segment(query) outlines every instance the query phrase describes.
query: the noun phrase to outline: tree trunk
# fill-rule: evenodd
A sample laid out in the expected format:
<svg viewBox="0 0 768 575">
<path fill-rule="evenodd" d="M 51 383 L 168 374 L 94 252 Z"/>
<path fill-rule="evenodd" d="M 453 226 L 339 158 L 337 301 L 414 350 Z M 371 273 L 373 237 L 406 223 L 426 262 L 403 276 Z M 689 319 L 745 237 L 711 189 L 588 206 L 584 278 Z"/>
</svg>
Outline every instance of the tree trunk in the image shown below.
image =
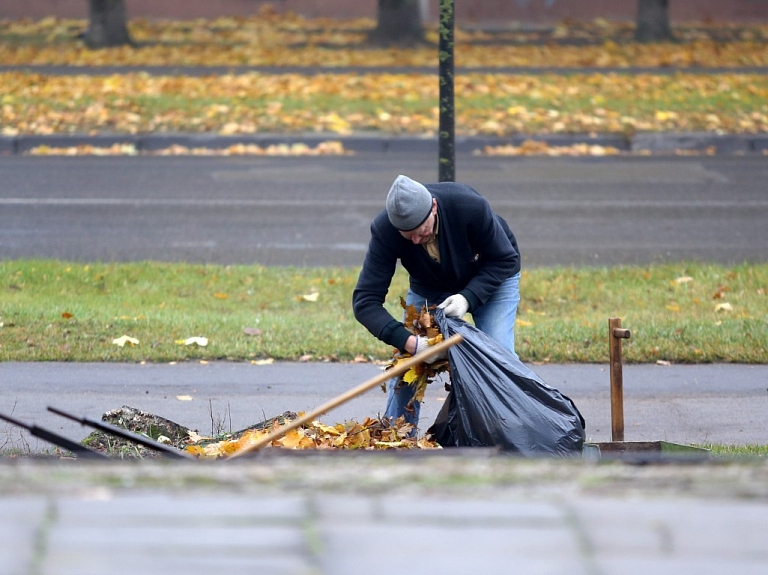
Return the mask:
<svg viewBox="0 0 768 575">
<path fill-rule="evenodd" d="M 635 38 L 638 42 L 653 42 L 673 40 L 674 38 L 671 30 L 669 16 L 669 0 L 638 0 L 639 4 Z"/>
<path fill-rule="evenodd" d="M 424 42 L 424 35 L 419 0 L 378 0 L 378 11 L 377 28 L 370 34 L 370 39 L 378 43 L 386 44 L 411 45 Z"/>
<path fill-rule="evenodd" d="M 127 28 L 126 19 L 125 0 L 89 0 L 89 13 L 90 17 L 89 26 L 84 39 L 87 46 L 91 48 L 100 48 L 130 44 L 133 44 Z"/>
</svg>

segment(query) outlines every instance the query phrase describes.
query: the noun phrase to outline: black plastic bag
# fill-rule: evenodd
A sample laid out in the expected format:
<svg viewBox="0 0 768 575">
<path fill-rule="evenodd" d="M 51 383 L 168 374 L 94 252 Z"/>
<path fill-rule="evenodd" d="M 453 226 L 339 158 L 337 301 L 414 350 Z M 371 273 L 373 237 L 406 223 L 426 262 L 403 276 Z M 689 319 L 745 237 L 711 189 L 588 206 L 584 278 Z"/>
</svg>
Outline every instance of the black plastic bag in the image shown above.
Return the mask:
<svg viewBox="0 0 768 575">
<path fill-rule="evenodd" d="M 573 455 L 581 452 L 585 438 L 585 423 L 573 401 L 545 383 L 541 378 L 492 338 L 461 319 L 446 317 L 440 308 L 435 313 L 435 319 L 445 339 L 459 332 L 464 340 L 447 351 L 451 370 L 451 389 L 445 403 L 428 432 L 443 447 L 465 446 L 484 447 L 496 446 L 506 451 L 528 456 L 549 455 Z"/>
</svg>

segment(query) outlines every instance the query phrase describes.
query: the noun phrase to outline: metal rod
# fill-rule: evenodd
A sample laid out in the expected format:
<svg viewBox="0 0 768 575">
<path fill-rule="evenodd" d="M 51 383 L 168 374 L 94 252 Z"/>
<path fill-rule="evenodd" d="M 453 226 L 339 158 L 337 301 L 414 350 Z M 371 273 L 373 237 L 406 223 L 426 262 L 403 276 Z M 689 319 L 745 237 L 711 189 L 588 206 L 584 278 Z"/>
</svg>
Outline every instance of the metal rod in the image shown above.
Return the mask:
<svg viewBox="0 0 768 575">
<path fill-rule="evenodd" d="M 449 338 L 429 348 L 425 351 L 404 361 L 350 390 L 325 403 L 311 412 L 306 414 L 275 430 L 251 444 L 244 447 L 230 455 L 227 459 L 232 459 L 259 449 L 284 435 L 290 431 L 316 419 L 320 416 L 356 397 L 368 390 L 394 377 L 399 376 L 426 359 L 457 344 L 463 340 L 462 334 L 455 334 Z"/>
<path fill-rule="evenodd" d="M 0 414 L 0 418 L 12 424 L 25 429 L 30 432 L 30 434 L 71 452 L 79 458 L 86 459 L 98 460 L 109 459 L 106 455 L 86 447 L 79 443 L 59 435 L 36 425 L 29 425 L 24 423 L 9 416 Z"/>
<path fill-rule="evenodd" d="M 439 182 L 451 182 L 455 181 L 455 114 L 454 81 L 454 0 L 440 0 L 440 12 L 438 52 L 439 62 Z"/>
<path fill-rule="evenodd" d="M 617 442 L 624 442 L 624 426 L 622 355 L 622 344 L 621 340 L 630 338 L 630 331 L 621 327 L 621 318 L 609 318 L 609 344 L 611 411 L 612 441 Z"/>
<path fill-rule="evenodd" d="M 68 413 L 56 408 L 49 406 L 47 410 L 82 424 L 121 438 L 158 451 L 174 459 L 197 460 L 194 456 L 167 445 L 155 441 L 151 439 L 103 421 L 93 419 L 86 417 L 79 417 Z"/>
</svg>

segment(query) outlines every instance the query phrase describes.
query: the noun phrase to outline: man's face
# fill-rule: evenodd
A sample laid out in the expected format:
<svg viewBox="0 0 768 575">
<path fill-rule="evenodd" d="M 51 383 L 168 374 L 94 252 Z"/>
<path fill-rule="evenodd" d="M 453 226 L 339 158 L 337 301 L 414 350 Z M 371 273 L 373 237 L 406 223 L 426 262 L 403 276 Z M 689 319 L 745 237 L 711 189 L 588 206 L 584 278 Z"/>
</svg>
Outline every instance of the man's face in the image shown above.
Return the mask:
<svg viewBox="0 0 768 575">
<path fill-rule="evenodd" d="M 413 230 L 407 231 L 400 231 L 401 236 L 417 245 L 420 245 L 428 242 L 433 232 L 435 223 L 436 205 L 435 201 L 433 200 L 432 208 L 429 215 L 422 225 Z"/>
</svg>

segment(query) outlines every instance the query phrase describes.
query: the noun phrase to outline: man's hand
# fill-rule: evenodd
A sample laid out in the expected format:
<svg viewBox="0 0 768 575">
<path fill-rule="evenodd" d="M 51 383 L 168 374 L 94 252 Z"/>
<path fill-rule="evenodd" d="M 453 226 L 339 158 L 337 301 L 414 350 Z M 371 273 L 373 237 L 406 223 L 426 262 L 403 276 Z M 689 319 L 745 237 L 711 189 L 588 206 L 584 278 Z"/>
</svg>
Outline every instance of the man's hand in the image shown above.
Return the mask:
<svg viewBox="0 0 768 575">
<path fill-rule="evenodd" d="M 437 306 L 444 310 L 444 314 L 448 317 L 462 318 L 467 313 L 469 306 L 468 300 L 462 294 L 457 294 L 450 296 Z"/>
<path fill-rule="evenodd" d="M 422 336 L 418 336 L 414 356 L 416 356 L 422 353 L 427 350 L 430 346 L 428 342 L 428 338 Z M 439 360 L 447 358 L 447 353 L 444 349 L 444 351 L 434 354 L 428 358 L 424 360 L 424 362 L 430 364 L 434 363 Z"/>
</svg>

